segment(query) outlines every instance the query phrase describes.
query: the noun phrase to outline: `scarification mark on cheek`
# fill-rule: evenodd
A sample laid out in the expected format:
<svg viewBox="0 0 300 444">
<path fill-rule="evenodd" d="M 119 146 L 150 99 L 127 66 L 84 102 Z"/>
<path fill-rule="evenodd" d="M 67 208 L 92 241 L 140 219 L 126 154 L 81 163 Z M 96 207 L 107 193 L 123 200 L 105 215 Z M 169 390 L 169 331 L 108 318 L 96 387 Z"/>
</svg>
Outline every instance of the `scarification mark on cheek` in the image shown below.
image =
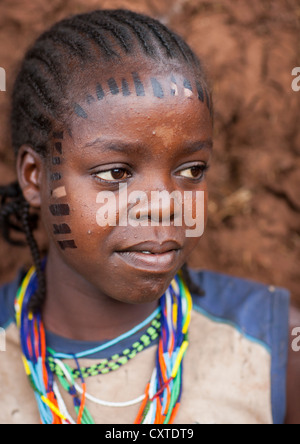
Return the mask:
<svg viewBox="0 0 300 444">
<path fill-rule="evenodd" d="M 55 165 L 59 165 L 61 164 L 61 160 L 60 157 L 53 157 L 52 160 L 52 164 Z"/>
<path fill-rule="evenodd" d="M 54 232 L 54 234 L 70 234 L 72 232 L 71 229 L 68 224 L 64 223 L 62 224 L 53 224 Z"/>
<path fill-rule="evenodd" d="M 58 241 L 58 243 L 62 250 L 71 249 L 77 249 L 77 246 L 74 240 L 66 240 L 62 241 Z"/>
<path fill-rule="evenodd" d="M 55 148 L 58 153 L 61 154 L 62 154 L 62 143 L 60 142 L 56 142 L 55 144 Z"/>
<path fill-rule="evenodd" d="M 61 173 L 57 172 L 56 172 L 52 174 L 51 175 L 50 180 L 53 181 L 59 181 L 63 178 L 62 177 Z"/>
<path fill-rule="evenodd" d="M 70 209 L 68 204 L 54 204 L 49 206 L 49 209 L 53 216 L 69 216 L 70 214 Z"/>
<path fill-rule="evenodd" d="M 67 196 L 67 194 L 65 186 L 61 186 L 51 191 L 51 193 L 52 197 L 57 199 L 62 198 L 66 196 Z"/>
<path fill-rule="evenodd" d="M 53 132 L 54 144 L 52 156 L 52 164 L 59 168 L 61 166 L 63 158 L 61 156 L 63 152 L 62 142 L 58 142 L 57 140 L 63 140 L 64 136 L 63 132 Z M 49 207 L 49 210 L 52 216 L 56 218 L 59 217 L 65 217 L 70 216 L 70 207 L 68 203 L 64 203 L 56 204 L 52 203 Z M 71 226 L 63 221 L 60 223 L 52 223 L 53 233 L 56 236 L 67 235 L 72 233 Z M 51 199 L 61 199 L 67 196 L 66 185 L 61 185 L 51 190 Z M 58 240 L 57 243 L 61 250 L 74 249 L 78 249 L 74 239 L 65 239 L 63 240 Z M 53 181 L 62 180 L 62 171 L 60 171 L 51 173 L 51 180 Z M 92 100 L 88 96 L 87 100 Z M 58 152 L 60 156 L 57 155 Z"/>
</svg>

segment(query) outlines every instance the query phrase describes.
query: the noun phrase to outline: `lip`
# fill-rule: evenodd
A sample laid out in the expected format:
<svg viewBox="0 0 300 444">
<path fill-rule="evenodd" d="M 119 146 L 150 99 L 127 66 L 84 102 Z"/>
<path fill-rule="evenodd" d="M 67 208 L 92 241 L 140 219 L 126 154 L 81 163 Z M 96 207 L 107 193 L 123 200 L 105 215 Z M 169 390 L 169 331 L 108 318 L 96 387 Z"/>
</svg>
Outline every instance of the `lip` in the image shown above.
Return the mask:
<svg viewBox="0 0 300 444">
<path fill-rule="evenodd" d="M 139 252 L 148 251 L 152 253 L 153 254 L 163 254 L 173 250 L 178 250 L 182 248 L 181 244 L 180 244 L 175 240 L 166 240 L 168 241 L 160 242 L 162 243 L 151 241 L 147 241 L 143 242 L 130 246 L 122 248 L 117 252 Z"/>
<path fill-rule="evenodd" d="M 146 254 L 139 251 L 130 251 L 116 252 L 119 258 L 128 265 L 136 269 L 143 271 L 162 273 L 167 273 L 172 271 L 176 267 L 177 259 L 179 255 L 180 250 L 178 249 L 176 250 L 171 250 L 163 253 L 153 254 Z"/>
<path fill-rule="evenodd" d="M 172 271 L 176 266 L 178 257 L 182 248 L 178 242 L 173 240 L 169 240 L 162 243 L 159 243 L 151 241 L 144 242 L 128 247 L 116 252 L 119 258 L 128 265 L 139 270 L 161 273 L 167 273 Z M 151 253 L 151 254 L 144 253 L 145 250 Z"/>
</svg>

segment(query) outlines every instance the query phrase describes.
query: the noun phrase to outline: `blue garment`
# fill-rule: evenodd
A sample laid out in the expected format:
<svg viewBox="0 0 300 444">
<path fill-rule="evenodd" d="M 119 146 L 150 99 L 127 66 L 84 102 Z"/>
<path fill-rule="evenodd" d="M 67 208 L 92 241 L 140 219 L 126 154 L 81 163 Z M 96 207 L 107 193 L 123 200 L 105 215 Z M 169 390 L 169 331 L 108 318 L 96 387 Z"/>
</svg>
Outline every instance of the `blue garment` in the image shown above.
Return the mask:
<svg viewBox="0 0 300 444">
<path fill-rule="evenodd" d="M 261 283 L 216 272 L 204 270 L 199 271 L 189 270 L 192 281 L 206 293 L 203 297 L 192 293 L 194 310 L 215 323 L 227 325 L 233 328 L 249 341 L 259 344 L 267 350 L 271 357 L 271 400 L 273 421 L 276 425 L 284 422 L 286 407 L 286 373 L 288 349 L 289 291 L 283 288 L 267 286 Z M 25 275 L 25 270 L 20 270 L 16 278 L 11 282 L 4 285 L 0 288 L 0 327 L 7 328 L 14 320 L 14 300 L 19 286 Z M 95 348 L 100 343 L 68 340 L 47 332 L 47 345 L 59 353 L 78 353 L 89 348 Z M 140 337 L 141 333 L 135 335 L 109 349 L 109 356 L 122 351 Z M 105 350 L 92 357 L 99 359 L 107 358 L 107 353 Z"/>
</svg>

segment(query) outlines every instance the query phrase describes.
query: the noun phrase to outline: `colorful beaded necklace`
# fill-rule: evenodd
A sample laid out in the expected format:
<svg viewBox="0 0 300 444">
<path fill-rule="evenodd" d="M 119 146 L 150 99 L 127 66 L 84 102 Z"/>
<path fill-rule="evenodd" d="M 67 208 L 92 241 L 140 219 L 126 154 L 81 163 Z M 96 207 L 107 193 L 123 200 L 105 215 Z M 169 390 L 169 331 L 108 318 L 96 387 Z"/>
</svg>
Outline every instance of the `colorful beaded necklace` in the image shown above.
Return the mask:
<svg viewBox="0 0 300 444">
<path fill-rule="evenodd" d="M 75 355 L 66 355 L 58 354 L 47 348 L 45 331 L 40 313 L 33 314 L 28 308 L 31 297 L 37 289 L 37 280 L 36 271 L 33 266 L 25 277 L 17 293 L 15 304 L 16 322 L 20 332 L 22 355 L 25 370 L 35 394 L 40 414 L 42 424 L 94 424 L 92 418 L 86 407 L 86 384 L 78 360 L 81 357 L 93 354 L 96 349 Z M 124 335 L 103 345 L 98 349 L 105 349 L 138 331 L 152 321 L 161 313 L 160 321 L 161 325 L 159 341 L 156 356 L 156 364 L 149 383 L 147 384 L 144 396 L 140 399 L 141 405 L 134 424 L 172 424 L 179 409 L 182 392 L 182 362 L 188 346 L 188 329 L 190 322 L 192 307 L 192 298 L 180 271 L 172 281 L 168 289 L 159 301 L 159 308 L 146 320 L 134 329 Z M 73 398 L 77 421 L 73 421 L 66 409 L 59 391 L 51 362 L 60 366 L 66 376 L 65 381 L 61 373 L 58 379 Z M 60 359 L 69 358 L 74 358 L 81 381 L 81 390 Z"/>
<path fill-rule="evenodd" d="M 111 372 L 117 370 L 135 357 L 139 353 L 143 351 L 155 341 L 159 337 L 161 325 L 160 320 L 161 316 L 160 312 L 153 321 L 150 326 L 140 339 L 134 342 L 132 346 L 127 348 L 121 353 L 112 355 L 110 358 L 102 360 L 100 364 L 96 364 L 89 367 L 77 369 L 70 369 L 71 376 L 75 379 L 84 378 L 106 374 Z M 55 360 L 52 356 L 48 356 L 49 369 L 57 376 L 65 376 L 59 364 L 56 364 Z M 47 349 L 51 355 L 55 356 L 56 352 L 48 347 Z"/>
</svg>

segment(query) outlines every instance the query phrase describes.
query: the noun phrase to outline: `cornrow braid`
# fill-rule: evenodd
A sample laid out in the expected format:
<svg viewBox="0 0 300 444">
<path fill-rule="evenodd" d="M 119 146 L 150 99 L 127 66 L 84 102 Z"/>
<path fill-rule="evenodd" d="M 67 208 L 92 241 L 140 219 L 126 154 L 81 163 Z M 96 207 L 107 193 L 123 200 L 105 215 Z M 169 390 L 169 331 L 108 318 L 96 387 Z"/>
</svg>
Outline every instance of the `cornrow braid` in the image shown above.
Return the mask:
<svg viewBox="0 0 300 444">
<path fill-rule="evenodd" d="M 45 278 L 44 274 L 41 270 L 41 259 L 37 244 L 33 236 L 33 230 L 37 228 L 38 219 L 36 214 L 32 215 L 29 212 L 30 206 L 24 198 L 23 194 L 18 182 L 16 181 L 9 185 L 0 187 L 1 204 L 0 209 L 0 229 L 5 240 L 10 244 L 20 246 L 29 245 L 37 272 L 38 281 L 39 285 L 37 291 L 32 300 L 33 300 L 35 304 L 39 301 L 37 305 L 32 307 L 32 309 L 39 309 L 40 305 L 45 298 L 46 290 Z M 25 234 L 27 245 L 22 241 L 13 239 L 11 236 L 12 231 Z"/>
<path fill-rule="evenodd" d="M 107 58 L 111 58 L 118 55 L 113 49 L 109 39 L 101 32 L 97 26 L 92 23 L 86 23 L 82 17 L 77 17 L 66 26 L 77 31 L 81 32 L 85 39 L 89 42 L 93 42 L 103 51 L 103 55 L 107 57 Z"/>
<path fill-rule="evenodd" d="M 42 270 L 40 253 L 35 239 L 32 232 L 32 228 L 31 221 L 29 213 L 30 206 L 27 202 L 23 202 L 21 208 L 21 216 L 22 224 L 28 244 L 30 248 L 37 274 L 38 287 L 35 293 L 31 299 L 29 308 L 34 312 L 38 311 L 42 305 L 45 299 L 46 295 L 46 281 L 44 272 Z"/>
<path fill-rule="evenodd" d="M 165 50 L 168 57 L 173 59 L 175 50 L 180 51 L 184 58 L 188 63 L 192 61 L 193 63 L 197 62 L 197 58 L 193 55 L 191 57 L 192 52 L 182 39 L 177 36 L 174 32 L 170 33 L 170 31 L 162 24 L 158 22 L 154 21 L 149 17 L 141 15 L 139 15 L 139 22 L 146 26 L 153 34 Z M 127 11 L 123 11 L 124 18 L 128 15 Z"/>
<path fill-rule="evenodd" d="M 108 11 L 108 16 L 115 19 L 119 22 L 127 26 L 131 31 L 140 44 L 146 55 L 150 57 L 155 57 L 155 49 L 154 45 L 151 41 L 151 37 L 143 25 L 142 20 L 143 16 L 139 14 L 134 14 L 134 17 L 130 11 L 122 10 Z"/>
<path fill-rule="evenodd" d="M 86 41 L 83 41 L 80 35 L 76 31 L 71 29 L 67 27 L 62 23 L 60 23 L 60 26 L 55 26 L 50 30 L 46 32 L 40 37 L 40 41 L 49 46 L 53 51 L 54 43 L 60 45 L 63 53 L 66 53 L 66 50 L 68 50 L 68 57 L 74 56 L 76 58 L 80 58 L 85 61 L 91 58 L 90 55 L 89 47 Z"/>
<path fill-rule="evenodd" d="M 171 59 L 177 58 L 181 55 L 188 64 L 202 70 L 200 61 L 196 55 L 179 35 L 169 29 L 161 23 L 145 15 L 139 14 L 135 14 L 135 18 L 134 20 L 140 24 L 144 25 L 144 29 L 140 36 L 142 41 L 145 37 L 145 35 L 149 35 L 149 30 L 160 44 L 165 50 L 167 56 Z M 132 20 L 131 12 L 127 10 L 110 11 L 111 17 L 118 16 L 120 21 L 120 15 L 125 23 L 135 32 L 135 25 Z M 204 76 L 203 70 L 201 71 L 202 78 Z"/>
<path fill-rule="evenodd" d="M 12 144 L 16 157 L 21 146 L 27 144 L 45 159 L 50 154 L 51 132 L 60 132 L 69 127 L 69 119 L 73 111 L 70 95 L 78 66 L 87 70 L 89 66 L 101 65 L 104 60 L 113 64 L 117 61 L 123 61 L 130 56 L 134 57 L 138 47 L 144 57 L 157 61 L 175 60 L 192 70 L 206 88 L 207 82 L 200 61 L 186 43 L 175 33 L 155 19 L 123 9 L 115 10 L 97 10 L 89 13 L 70 16 L 60 21 L 44 32 L 28 50 L 25 55 L 15 82 L 12 97 L 12 108 L 10 121 Z M 5 240 L 16 245 L 22 245 L 21 241 L 12 239 L 11 232 L 20 232 L 24 234 L 38 272 L 38 290 L 31 303 L 35 309 L 41 308 L 46 292 L 45 280 L 41 267 L 41 260 L 33 233 L 35 223 L 17 182 L 5 187 L 1 187 L 0 227 Z M 189 275 L 185 272 L 187 280 Z"/>
<path fill-rule="evenodd" d="M 125 53 L 129 53 L 133 48 L 133 39 L 128 29 L 116 20 L 112 18 L 109 20 L 101 14 L 101 11 L 95 11 L 94 15 L 90 18 L 90 22 L 105 31 L 109 31 L 114 38 L 118 41 Z"/>
<path fill-rule="evenodd" d="M 0 189 L 1 202 L 0 211 L 0 227 L 3 236 L 6 241 L 12 245 L 22 246 L 25 245 L 22 241 L 13 239 L 11 236 L 12 231 L 18 232 L 22 232 L 21 219 L 21 205 L 23 201 L 22 198 L 23 196 L 20 188 L 18 182 L 15 182 L 7 186 L 1 186 Z"/>
</svg>

